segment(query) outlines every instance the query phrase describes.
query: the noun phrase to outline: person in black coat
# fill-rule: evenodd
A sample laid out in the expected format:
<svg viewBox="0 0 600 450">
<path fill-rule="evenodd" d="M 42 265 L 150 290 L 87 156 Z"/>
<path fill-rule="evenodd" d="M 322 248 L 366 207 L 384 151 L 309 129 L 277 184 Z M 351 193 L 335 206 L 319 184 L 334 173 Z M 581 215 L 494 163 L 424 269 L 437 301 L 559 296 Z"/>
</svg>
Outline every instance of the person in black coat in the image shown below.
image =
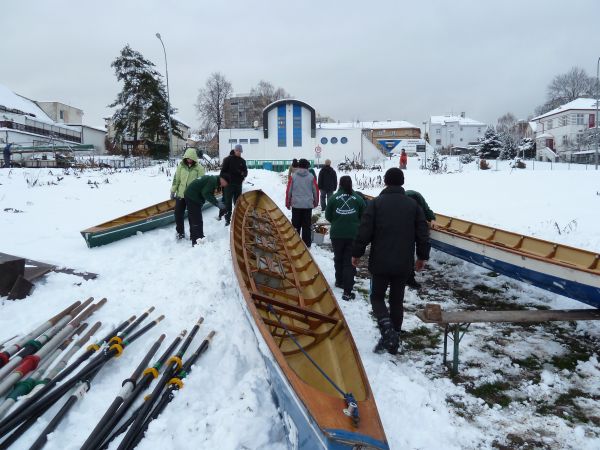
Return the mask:
<svg viewBox="0 0 600 450">
<path fill-rule="evenodd" d="M 428 226 L 423 210 L 416 201 L 406 196 L 403 187 L 405 174 L 398 168 L 390 168 L 384 176 L 385 187 L 378 197 L 369 202 L 363 215 L 352 253 L 354 267 L 358 265 L 359 259 L 364 255 L 367 244 L 371 244 L 368 268 L 371 274 L 371 293 L 370 298 L 374 315 L 382 336 L 374 350 L 379 353 L 385 350 L 393 354 L 398 353 L 399 337 L 403 319 L 403 303 L 405 286 L 414 266 L 418 272 L 423 269 L 426 261 L 429 257 L 428 234 Z M 385 294 L 389 285 L 390 290 L 389 297 L 389 311 L 385 301 Z M 413 260 L 416 244 L 417 261 Z"/>
<path fill-rule="evenodd" d="M 319 172 L 318 179 L 318 187 L 320 191 L 320 202 L 322 211 L 326 211 L 325 210 L 327 206 L 327 202 L 331 196 L 335 191 L 337 187 L 337 174 L 335 170 L 331 167 L 331 160 L 327 159 L 325 161 L 325 166 L 323 166 Z"/>
<path fill-rule="evenodd" d="M 230 223 L 233 206 L 242 192 L 242 184 L 248 173 L 246 162 L 241 156 L 243 149 L 241 145 L 237 144 L 232 151 L 229 156 L 224 159 L 220 174 L 228 174 L 230 181 L 227 187 L 224 188 L 224 201 L 226 208 L 225 218 L 226 220 L 225 224 L 227 227 Z"/>
<path fill-rule="evenodd" d="M 4 167 L 9 169 L 11 165 L 10 161 L 11 157 L 11 148 L 13 144 L 12 143 L 8 143 L 4 148 L 3 152 L 4 162 Z"/>
</svg>

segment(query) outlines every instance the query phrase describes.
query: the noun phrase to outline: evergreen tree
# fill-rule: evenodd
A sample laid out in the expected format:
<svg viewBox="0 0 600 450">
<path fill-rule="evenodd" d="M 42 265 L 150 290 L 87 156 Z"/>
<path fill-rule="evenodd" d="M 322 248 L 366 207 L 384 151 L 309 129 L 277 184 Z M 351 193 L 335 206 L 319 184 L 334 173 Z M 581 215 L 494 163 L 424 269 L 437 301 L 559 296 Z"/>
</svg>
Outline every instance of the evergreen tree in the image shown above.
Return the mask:
<svg viewBox="0 0 600 450">
<path fill-rule="evenodd" d="M 502 148 L 499 155 L 499 159 L 513 159 L 517 154 L 517 146 L 515 140 L 510 132 L 504 132 L 499 135 L 500 140 L 502 144 Z"/>
<path fill-rule="evenodd" d="M 479 143 L 479 148 L 478 155 L 482 158 L 489 159 L 493 159 L 498 158 L 503 148 L 503 144 L 493 127 L 488 127 L 485 133 L 483 138 L 480 138 Z"/>
<path fill-rule="evenodd" d="M 123 88 L 113 103 L 108 107 L 117 107 L 112 119 L 112 123 L 115 131 L 115 141 L 119 141 L 126 137 L 130 138 L 137 144 L 142 138 L 154 142 L 161 140 L 168 141 L 167 97 L 162 77 L 155 69 L 155 65 L 129 46 L 127 44 L 122 50 L 120 56 L 111 63 L 118 81 L 123 82 Z M 175 121 L 171 118 L 172 131 L 174 135 L 181 137 L 181 133 Z M 171 107 L 170 112 L 171 117 L 176 111 Z"/>
<path fill-rule="evenodd" d="M 534 158 L 536 150 L 536 145 L 534 140 L 530 138 L 523 138 L 520 142 L 518 146 L 518 155 L 522 157 L 527 159 Z"/>
</svg>

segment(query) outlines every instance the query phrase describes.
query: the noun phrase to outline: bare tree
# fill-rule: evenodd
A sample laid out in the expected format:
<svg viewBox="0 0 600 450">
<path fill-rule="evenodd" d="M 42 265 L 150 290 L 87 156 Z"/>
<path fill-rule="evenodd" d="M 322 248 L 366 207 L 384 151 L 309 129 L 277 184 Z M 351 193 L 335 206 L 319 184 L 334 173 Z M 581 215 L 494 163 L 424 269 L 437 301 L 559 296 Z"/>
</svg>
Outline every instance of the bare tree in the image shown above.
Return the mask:
<svg viewBox="0 0 600 450">
<path fill-rule="evenodd" d="M 578 67 L 572 67 L 569 72 L 555 76 L 551 82 L 547 89 L 547 101 L 536 109 L 536 114 L 539 115 L 556 108 L 563 104 L 567 103 L 581 97 L 594 97 L 596 86 L 596 79 L 587 75 L 586 71 Z"/>
<path fill-rule="evenodd" d="M 515 115 L 509 112 L 498 118 L 498 122 L 496 128 L 496 132 L 510 133 L 512 134 L 515 128 L 517 123 L 517 119 Z"/>
<path fill-rule="evenodd" d="M 262 79 L 256 86 L 251 89 L 250 96 L 254 97 L 251 112 L 250 123 L 256 121 L 262 126 L 262 112 L 265 107 L 274 101 L 286 98 L 291 98 L 290 94 L 280 87 L 276 88 L 269 82 Z"/>
<path fill-rule="evenodd" d="M 209 77 L 204 88 L 200 89 L 196 105 L 197 110 L 199 115 L 202 120 L 204 126 L 217 133 L 222 127 L 224 119 L 224 106 L 225 100 L 231 96 L 232 90 L 232 85 L 221 72 L 214 72 Z"/>
</svg>

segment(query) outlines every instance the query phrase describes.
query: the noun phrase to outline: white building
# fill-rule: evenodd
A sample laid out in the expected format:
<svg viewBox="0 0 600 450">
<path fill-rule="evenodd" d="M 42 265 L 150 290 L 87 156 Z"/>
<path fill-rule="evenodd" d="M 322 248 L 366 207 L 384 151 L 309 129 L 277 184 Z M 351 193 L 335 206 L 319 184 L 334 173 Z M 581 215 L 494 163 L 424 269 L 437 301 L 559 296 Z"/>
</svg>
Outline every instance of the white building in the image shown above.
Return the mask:
<svg viewBox="0 0 600 450">
<path fill-rule="evenodd" d="M 547 159 L 550 154 L 546 148 L 550 149 L 559 157 L 565 159 L 582 151 L 583 153 L 592 151 L 584 148 L 578 149 L 579 138 L 585 131 L 596 127 L 596 100 L 588 98 L 579 98 L 537 117 L 531 119 L 537 124 L 536 137 L 537 159 Z"/>
<path fill-rule="evenodd" d="M 429 142 L 435 149 L 439 151 L 456 147 L 467 147 L 468 145 L 477 143 L 478 139 L 484 136 L 487 125 L 481 122 L 465 117 L 465 112 L 458 116 L 451 115 L 439 116 L 431 116 L 428 123 L 429 133 Z"/>
<path fill-rule="evenodd" d="M 329 158 L 334 164 L 343 161 L 347 158 L 359 160 L 368 165 L 376 164 L 384 158 L 383 153 L 364 135 L 362 127 L 350 126 L 339 126 L 342 124 L 321 124 L 317 128 L 315 108 L 301 101 L 293 99 L 283 99 L 272 103 L 263 110 L 263 129 L 254 128 L 238 129 L 221 129 L 219 133 L 219 156 L 221 160 L 227 156 L 237 143 L 243 145 L 243 156 L 251 168 L 261 167 L 278 170 L 287 169 L 292 159 L 306 158 L 314 164 L 319 164 Z M 325 125 L 336 125 L 330 128 Z"/>
<path fill-rule="evenodd" d="M 36 102 L 15 93 L 4 85 L 0 85 L 0 147 L 7 143 L 12 143 L 13 160 L 26 159 L 40 151 L 55 149 L 65 149 L 88 153 L 95 150 L 97 154 L 104 151 L 104 141 L 105 131 L 97 129 L 89 132 L 85 129 L 92 128 L 80 124 L 72 126 L 54 121 Z M 79 109 L 55 102 L 40 102 L 51 111 L 55 111 L 59 115 L 62 110 L 64 119 L 66 111 L 73 112 L 74 120 L 79 120 L 82 114 L 76 114 Z M 62 109 L 55 107 L 58 105 L 63 105 Z"/>
</svg>

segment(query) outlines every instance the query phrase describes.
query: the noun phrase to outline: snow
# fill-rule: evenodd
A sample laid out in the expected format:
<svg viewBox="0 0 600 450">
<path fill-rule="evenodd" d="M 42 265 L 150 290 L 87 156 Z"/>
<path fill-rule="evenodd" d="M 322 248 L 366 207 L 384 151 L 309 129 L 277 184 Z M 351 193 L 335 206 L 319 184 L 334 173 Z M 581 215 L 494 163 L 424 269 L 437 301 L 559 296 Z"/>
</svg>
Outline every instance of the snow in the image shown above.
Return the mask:
<svg viewBox="0 0 600 450">
<path fill-rule="evenodd" d="M 537 121 L 541 119 L 561 113 L 570 110 L 595 110 L 597 107 L 596 99 L 590 98 L 578 98 L 561 106 L 539 116 L 533 118 L 532 121 Z"/>
<path fill-rule="evenodd" d="M 25 114 L 33 116 L 36 120 L 57 125 L 50 118 L 35 102 L 17 94 L 4 85 L 0 84 L 0 106 L 1 106 L 9 110 L 13 109 Z"/>
<path fill-rule="evenodd" d="M 218 333 L 165 412 L 152 423 L 139 449 L 286 449 L 284 426 L 270 395 L 267 374 L 252 331 L 243 312 L 243 300 L 231 264 L 228 231 L 212 209 L 204 213 L 206 241 L 193 249 L 188 241 L 176 242 L 174 228 L 155 230 L 102 247 L 88 249 L 78 231 L 167 198 L 174 169 L 158 166 L 140 170 L 67 172 L 44 169 L 0 170 L 0 218 L 3 252 L 99 274 L 96 280 L 84 281 L 76 276 L 54 273 L 37 282 L 33 294 L 21 302 L 1 299 L 0 318 L 1 340 L 27 330 L 77 299 L 108 297 L 108 302 L 92 319 L 104 322 L 98 337 L 125 318 L 155 305 L 153 317 L 165 313 L 166 319 L 97 375 L 91 390 L 50 437 L 46 449 L 78 449 L 141 358 L 160 333 L 168 334 L 159 354 L 183 328 L 190 329 L 200 315 L 206 318 L 191 348 L 195 349 L 211 329 Z M 549 399 L 568 390 L 569 380 L 580 383 L 582 390 L 597 394 L 600 384 L 598 354 L 579 362 L 574 372 L 557 371 L 545 366 L 539 370 L 539 381 L 525 385 L 520 393 L 525 399 L 508 407 L 488 406 L 483 400 L 468 394 L 445 373 L 431 377 L 431 367 L 441 365 L 441 349 L 422 360 L 409 353 L 396 357 L 372 353 L 378 334 L 366 301 L 340 301 L 365 366 L 391 449 L 469 449 L 492 448 L 494 441 L 503 441 L 508 433 L 532 433 L 549 448 L 600 449 L 600 428 L 591 424 L 572 425 L 554 416 L 539 416 L 534 399 Z M 600 178 L 590 167 L 527 161 L 527 170 L 510 170 L 508 161 L 490 162 L 493 170 L 479 171 L 475 163 L 459 166 L 457 159 L 449 160 L 449 174 L 434 174 L 418 169 L 420 160 L 410 157 L 404 187 L 421 191 L 434 211 L 600 252 Z M 507 355 L 492 359 L 476 345 L 491 332 L 486 324 L 480 324 L 467 334 L 461 346 L 463 361 L 481 361 L 487 365 L 465 367 L 464 376 L 477 376 L 482 383 L 498 381 L 497 368 L 516 371 Z M 551 307 L 574 308 L 586 306 L 500 276 L 494 287 L 504 284 L 523 301 L 533 298 Z M 285 175 L 251 169 L 246 189 L 263 189 L 284 211 Z M 563 348 L 543 335 L 513 340 L 505 351 L 520 358 L 535 352 L 560 355 Z M 438 252 L 431 265 L 453 264 L 455 274 L 471 287 L 486 271 Z M 332 286 L 334 281 L 332 254 L 325 248 L 315 246 L 310 250 Z M 14 448 L 28 448 L 60 406 L 56 404 L 52 412 L 43 416 Z M 461 416 L 450 404 L 456 398 L 478 414 Z M 576 329 L 599 337 L 599 325 L 579 322 Z M 410 330 L 422 325 L 411 312 L 406 314 L 405 327 Z M 423 307 L 416 292 L 407 291 L 407 305 Z M 384 174 L 366 171 L 356 175 L 355 181 Z M 376 195 L 381 188 L 371 187 L 363 191 Z M 590 399 L 585 407 L 599 407 Z"/>
<path fill-rule="evenodd" d="M 389 120 L 385 121 L 367 121 L 345 122 L 322 122 L 317 125 L 318 128 L 327 129 L 349 129 L 353 128 L 370 129 L 389 129 L 412 128 L 419 128 L 415 125 L 406 121 L 396 121 Z"/>
<path fill-rule="evenodd" d="M 448 115 L 443 116 L 430 116 L 430 124 L 445 125 L 450 122 L 454 123 L 457 122 L 461 125 L 482 126 L 482 127 L 487 125 L 473 119 L 468 118 L 460 116 Z"/>
</svg>

